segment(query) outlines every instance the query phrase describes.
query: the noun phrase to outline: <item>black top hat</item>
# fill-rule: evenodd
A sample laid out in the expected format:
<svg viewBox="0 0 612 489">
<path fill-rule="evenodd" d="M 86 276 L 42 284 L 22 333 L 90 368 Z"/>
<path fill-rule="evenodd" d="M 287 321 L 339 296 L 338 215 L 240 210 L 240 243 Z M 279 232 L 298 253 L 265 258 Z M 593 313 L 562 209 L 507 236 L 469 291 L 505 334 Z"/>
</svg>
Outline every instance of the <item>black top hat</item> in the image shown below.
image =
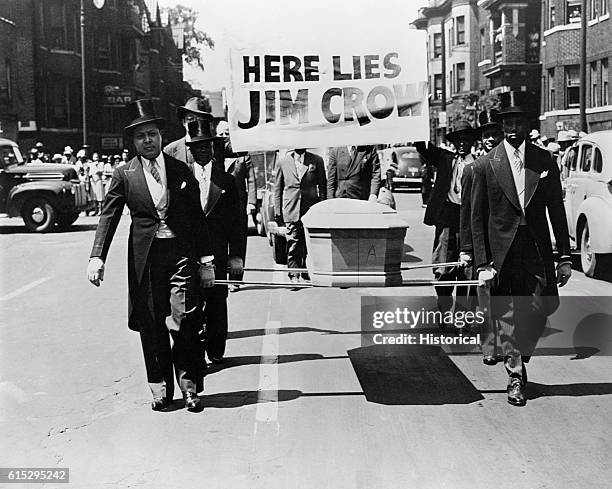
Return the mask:
<svg viewBox="0 0 612 489">
<path fill-rule="evenodd" d="M 452 131 L 447 134 L 446 137 L 447 140 L 453 142 L 461 135 L 469 135 L 473 137 L 475 136 L 474 130 L 470 124 L 466 120 L 462 120 L 457 122 L 453 125 Z"/>
<path fill-rule="evenodd" d="M 499 110 L 500 117 L 511 114 L 516 114 L 533 115 L 536 111 L 534 94 L 524 91 L 512 91 L 499 94 L 500 106 L 500 112 Z"/>
<path fill-rule="evenodd" d="M 501 129 L 500 117 L 498 109 L 491 109 L 489 110 L 485 110 L 479 113 L 478 118 L 478 132 L 482 132 L 482 130 L 489 127 Z"/>
<path fill-rule="evenodd" d="M 184 106 L 177 107 L 177 115 L 180 120 L 185 116 L 186 111 L 187 112 L 193 113 L 212 120 L 212 111 L 210 103 L 208 99 L 204 97 L 193 97 L 188 99 Z"/>
<path fill-rule="evenodd" d="M 201 142 L 223 140 L 224 138 L 215 136 L 213 133 L 212 120 L 205 119 L 207 120 L 198 120 L 189 122 L 187 127 L 189 136 L 191 140 L 185 142 L 189 146 Z"/>
<path fill-rule="evenodd" d="M 165 126 L 165 120 L 157 113 L 153 99 L 141 99 L 132 103 L 127 106 L 130 122 L 124 129 L 127 133 L 131 133 L 137 126 L 147 123 L 154 123 L 161 129 Z"/>
</svg>

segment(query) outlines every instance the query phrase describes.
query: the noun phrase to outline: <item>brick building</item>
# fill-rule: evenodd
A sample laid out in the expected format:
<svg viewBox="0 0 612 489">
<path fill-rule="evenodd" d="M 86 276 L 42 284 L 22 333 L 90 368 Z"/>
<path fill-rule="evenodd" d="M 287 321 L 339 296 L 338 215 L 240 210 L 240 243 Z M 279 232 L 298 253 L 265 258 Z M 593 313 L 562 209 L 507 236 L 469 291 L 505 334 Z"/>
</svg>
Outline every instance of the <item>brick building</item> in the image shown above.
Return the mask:
<svg viewBox="0 0 612 489">
<path fill-rule="evenodd" d="M 542 4 L 542 40 L 541 55 L 543 66 L 541 85 L 542 95 L 540 120 L 542 132 L 550 137 L 556 137 L 558 131 L 572 129 L 579 130 L 580 82 L 581 8 L 582 0 L 544 0 Z M 586 113 L 589 132 L 612 128 L 612 95 L 609 82 L 609 65 L 612 54 L 612 22 L 610 18 L 610 0 L 588 0 L 587 5 L 587 56 Z"/>
<path fill-rule="evenodd" d="M 85 42 L 87 142 L 94 150 L 110 153 L 116 152 L 124 146 L 122 129 L 126 123 L 126 104 L 139 98 L 152 97 L 158 100 L 161 113 L 169 121 L 164 135 L 167 140 L 180 137 L 182 129 L 176 120 L 175 109 L 185 101 L 181 52 L 173 40 L 172 31 L 167 21 L 163 21 L 156 0 L 106 0 L 102 9 L 96 8 L 91 0 L 84 0 L 85 14 Z M 0 10 L 14 17 L 13 24 L 0 22 L 3 51 L 5 32 L 15 32 L 6 49 L 17 54 L 11 58 L 5 56 L 0 65 L 19 65 L 19 69 L 11 69 L 13 102 L 10 108 L 17 124 L 17 131 L 11 133 L 25 150 L 41 140 L 50 153 L 61 153 L 66 144 L 78 149 L 83 142 L 81 68 L 80 0 L 0 0 Z M 4 115 L 7 98 L 0 82 L 0 106 Z M 13 127 L 7 119 L 5 127 Z"/>
</svg>

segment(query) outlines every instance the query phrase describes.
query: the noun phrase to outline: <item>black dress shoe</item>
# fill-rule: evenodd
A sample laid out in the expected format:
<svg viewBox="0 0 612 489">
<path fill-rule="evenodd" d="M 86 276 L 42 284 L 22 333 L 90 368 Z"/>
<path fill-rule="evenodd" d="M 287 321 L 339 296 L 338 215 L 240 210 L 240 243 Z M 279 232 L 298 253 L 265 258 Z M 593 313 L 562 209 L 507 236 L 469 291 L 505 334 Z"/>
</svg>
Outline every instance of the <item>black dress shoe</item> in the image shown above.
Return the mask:
<svg viewBox="0 0 612 489">
<path fill-rule="evenodd" d="M 512 378 L 509 383 L 507 388 L 508 398 L 508 403 L 509 403 L 515 406 L 524 406 L 526 403 L 526 399 L 523 391 L 524 387 L 520 379 L 516 378 Z"/>
<path fill-rule="evenodd" d="M 164 398 L 158 399 L 154 399 L 152 402 L 151 406 L 153 411 L 165 411 L 172 403 L 172 399 L 165 397 Z"/>
<path fill-rule="evenodd" d="M 196 393 L 190 392 L 184 392 L 185 405 L 188 411 L 193 412 L 200 412 L 203 410 L 203 406 L 199 398 Z"/>
<path fill-rule="evenodd" d="M 498 363 L 498 359 L 494 356 L 490 355 L 487 355 L 483 357 L 483 360 L 482 360 L 485 365 L 493 366 L 497 364 Z"/>
</svg>

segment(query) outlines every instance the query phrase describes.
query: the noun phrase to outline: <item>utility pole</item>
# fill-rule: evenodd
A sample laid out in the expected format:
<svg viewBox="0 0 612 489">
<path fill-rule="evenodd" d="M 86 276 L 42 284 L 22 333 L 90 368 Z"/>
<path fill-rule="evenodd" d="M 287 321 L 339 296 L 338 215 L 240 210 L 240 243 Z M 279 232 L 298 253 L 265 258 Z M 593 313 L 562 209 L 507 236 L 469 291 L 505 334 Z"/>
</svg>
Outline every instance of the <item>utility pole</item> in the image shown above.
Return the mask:
<svg viewBox="0 0 612 489">
<path fill-rule="evenodd" d="M 587 69 L 587 0 L 582 0 L 581 9 L 581 41 L 580 64 L 580 125 L 581 131 L 588 132 L 588 126 L 586 117 L 586 113 L 587 75 L 586 77 Z"/>
<path fill-rule="evenodd" d="M 80 23 L 81 45 L 81 78 L 82 100 L 82 143 L 84 147 L 87 143 L 87 121 L 86 98 L 86 73 L 85 60 L 86 56 L 85 49 L 85 15 L 84 0 L 80 0 Z"/>
<path fill-rule="evenodd" d="M 447 108 L 446 89 L 446 44 L 444 23 L 444 19 L 442 19 L 440 24 L 441 28 L 441 53 L 442 57 L 441 61 L 442 81 L 442 94 L 441 103 L 442 105 L 441 110 L 445 113 L 446 117 L 446 129 L 448 129 L 448 115 L 446 112 Z M 446 132 L 442 130 L 441 137 L 441 142 L 446 143 Z"/>
</svg>

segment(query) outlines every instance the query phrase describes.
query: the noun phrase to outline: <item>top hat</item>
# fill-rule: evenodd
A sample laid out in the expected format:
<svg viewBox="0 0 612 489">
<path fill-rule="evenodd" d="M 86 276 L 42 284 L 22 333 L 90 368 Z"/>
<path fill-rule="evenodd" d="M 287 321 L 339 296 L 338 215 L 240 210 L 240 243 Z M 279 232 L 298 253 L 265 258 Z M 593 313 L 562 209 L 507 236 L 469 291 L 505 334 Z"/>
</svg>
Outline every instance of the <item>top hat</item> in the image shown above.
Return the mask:
<svg viewBox="0 0 612 489">
<path fill-rule="evenodd" d="M 188 146 L 201 142 L 214 141 L 220 140 L 224 139 L 213 134 L 213 129 L 211 121 L 207 119 L 203 120 L 200 119 L 195 121 L 189 122 L 187 126 L 189 137 L 190 135 L 190 141 L 185 141 Z"/>
<path fill-rule="evenodd" d="M 501 130 L 501 125 L 499 119 L 499 111 L 496 109 L 492 109 L 488 110 L 485 110 L 479 113 L 478 118 L 478 126 L 477 130 L 481 133 L 483 129 L 490 127 L 494 127 Z"/>
<path fill-rule="evenodd" d="M 73 152 L 73 148 L 72 150 L 71 146 L 65 146 L 64 150 L 64 154 L 72 154 Z"/>
<path fill-rule="evenodd" d="M 212 120 L 212 111 L 210 103 L 207 98 L 203 97 L 193 97 L 188 99 L 184 106 L 177 107 L 177 115 L 179 119 L 183 118 L 187 112 L 196 114 L 205 118 Z"/>
<path fill-rule="evenodd" d="M 165 120 L 157 113 L 152 99 L 141 99 L 132 103 L 127 106 L 130 122 L 124 129 L 127 133 L 131 133 L 137 126 L 147 123 L 155 123 L 161 130 L 165 124 Z"/>
<path fill-rule="evenodd" d="M 535 99 L 532 93 L 524 91 L 512 91 L 499 94 L 500 106 L 500 118 L 511 114 L 534 115 L 536 110 L 535 103 Z"/>
<path fill-rule="evenodd" d="M 464 135 L 468 135 L 474 137 L 475 135 L 474 130 L 468 121 L 462 120 L 457 122 L 453 126 L 453 130 L 446 135 L 446 139 L 451 142 L 454 142 L 459 136 Z"/>
</svg>

